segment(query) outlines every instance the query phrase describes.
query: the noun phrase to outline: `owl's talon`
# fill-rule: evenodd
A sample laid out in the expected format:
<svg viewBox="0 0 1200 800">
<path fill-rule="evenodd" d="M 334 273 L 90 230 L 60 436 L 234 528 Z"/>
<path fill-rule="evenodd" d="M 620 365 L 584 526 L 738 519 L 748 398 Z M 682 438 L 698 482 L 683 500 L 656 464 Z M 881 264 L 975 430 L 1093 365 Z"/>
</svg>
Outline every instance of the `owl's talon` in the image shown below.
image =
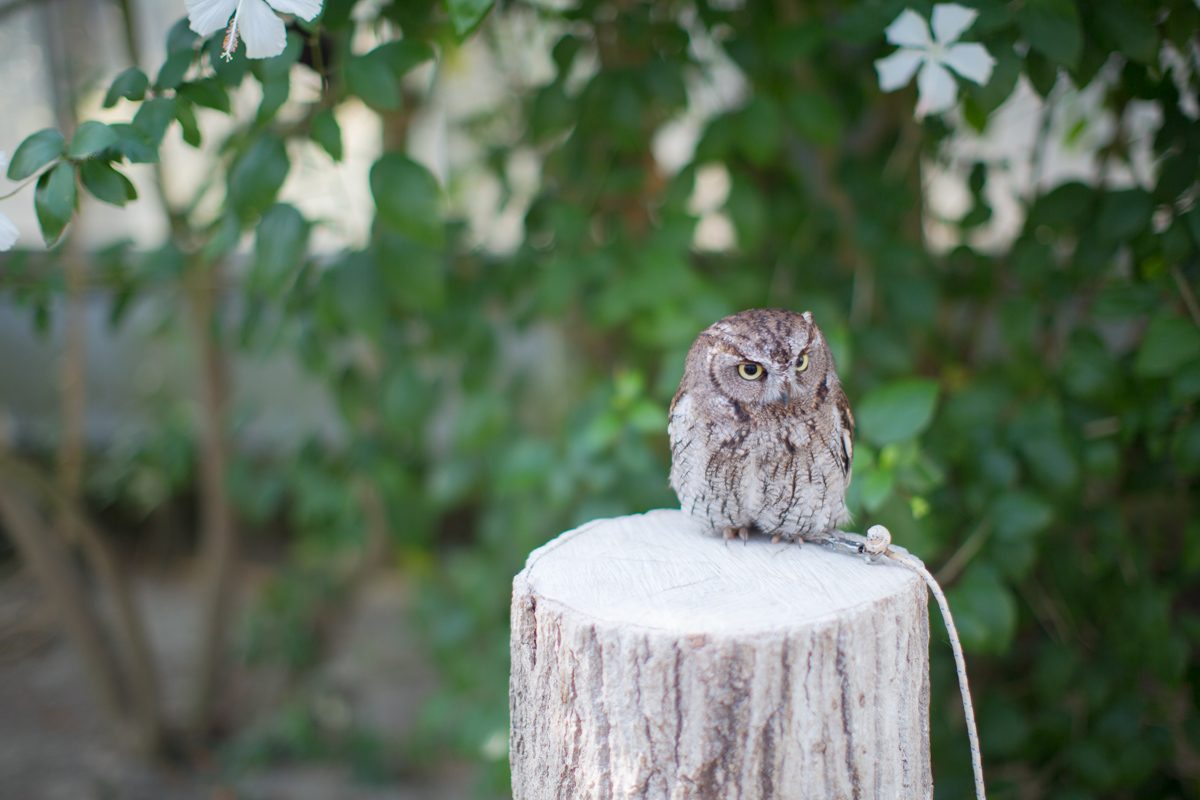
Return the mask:
<svg viewBox="0 0 1200 800">
<path fill-rule="evenodd" d="M 736 527 L 728 526 L 722 529 L 723 538 L 727 541 L 736 537 L 740 538 L 744 542 L 748 542 L 749 526 Z"/>
<path fill-rule="evenodd" d="M 777 533 L 772 538 L 772 544 L 778 544 L 782 539 L 782 535 Z"/>
</svg>

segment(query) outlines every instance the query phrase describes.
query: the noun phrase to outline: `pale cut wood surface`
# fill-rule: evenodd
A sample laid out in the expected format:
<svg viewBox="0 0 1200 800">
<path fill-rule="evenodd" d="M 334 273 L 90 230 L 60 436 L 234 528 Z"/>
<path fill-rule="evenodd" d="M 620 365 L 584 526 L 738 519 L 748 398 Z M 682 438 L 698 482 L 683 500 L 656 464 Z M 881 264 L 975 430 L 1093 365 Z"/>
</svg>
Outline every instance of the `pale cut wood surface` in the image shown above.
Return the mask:
<svg viewBox="0 0 1200 800">
<path fill-rule="evenodd" d="M 771 544 L 766 537 L 752 537 L 748 544 L 706 536 L 683 512 L 664 510 L 586 524 L 534 551 L 515 580 L 512 611 L 511 752 L 514 796 L 519 800 L 594 798 L 753 800 L 812 798 L 926 798 L 932 795 L 929 755 L 928 617 L 925 585 L 917 575 L 894 564 L 876 565 L 814 545 Z"/>
</svg>

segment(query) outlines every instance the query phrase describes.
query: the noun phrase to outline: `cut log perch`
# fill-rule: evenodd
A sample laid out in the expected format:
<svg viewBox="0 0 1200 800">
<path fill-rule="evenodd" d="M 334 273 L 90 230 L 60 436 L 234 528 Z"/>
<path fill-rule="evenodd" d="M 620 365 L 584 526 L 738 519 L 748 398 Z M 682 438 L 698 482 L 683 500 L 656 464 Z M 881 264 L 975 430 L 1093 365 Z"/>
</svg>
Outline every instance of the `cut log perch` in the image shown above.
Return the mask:
<svg viewBox="0 0 1200 800">
<path fill-rule="evenodd" d="M 762 536 L 743 543 L 706 535 L 680 511 L 656 512 L 594 522 L 562 535 L 534 552 L 513 582 L 510 762 L 516 800 L 643 798 L 647 800 L 795 800 L 801 798 L 929 798 L 932 794 L 929 747 L 928 623 L 926 586 L 916 574 L 892 564 L 875 565 L 816 545 L 774 544 Z"/>
</svg>

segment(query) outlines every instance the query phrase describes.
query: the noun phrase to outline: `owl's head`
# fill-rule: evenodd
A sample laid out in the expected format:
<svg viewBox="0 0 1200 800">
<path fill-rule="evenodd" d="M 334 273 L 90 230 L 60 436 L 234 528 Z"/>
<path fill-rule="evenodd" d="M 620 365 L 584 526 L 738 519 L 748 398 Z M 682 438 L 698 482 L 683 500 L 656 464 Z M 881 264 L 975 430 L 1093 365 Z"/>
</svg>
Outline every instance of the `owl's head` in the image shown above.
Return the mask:
<svg viewBox="0 0 1200 800">
<path fill-rule="evenodd" d="M 745 410 L 755 406 L 771 406 L 780 409 L 810 408 L 823 401 L 834 388 L 840 386 L 829 347 L 809 312 L 799 313 L 782 309 L 755 309 L 738 313 L 720 320 L 701 333 L 689 352 L 685 375 L 714 384 L 721 394 Z"/>
</svg>

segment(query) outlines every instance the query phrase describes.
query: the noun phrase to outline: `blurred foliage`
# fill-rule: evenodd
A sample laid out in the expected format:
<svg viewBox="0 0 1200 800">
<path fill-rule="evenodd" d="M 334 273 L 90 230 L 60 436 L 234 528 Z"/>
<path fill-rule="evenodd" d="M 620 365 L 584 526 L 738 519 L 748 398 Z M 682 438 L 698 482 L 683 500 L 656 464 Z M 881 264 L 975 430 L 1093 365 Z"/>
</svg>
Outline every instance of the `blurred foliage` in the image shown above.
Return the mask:
<svg viewBox="0 0 1200 800">
<path fill-rule="evenodd" d="M 1200 535 L 1194 484 L 1200 474 L 1200 313 L 1193 291 L 1200 274 L 1200 126 L 1186 108 L 1195 99 L 1200 11 L 1191 0 L 970 2 L 981 14 L 965 38 L 982 42 L 999 62 L 986 87 L 963 82 L 962 115 L 913 121 L 916 88 L 882 96 L 872 62 L 890 52 L 882 31 L 908 4 L 928 18 L 929 2 L 594 2 L 568 5 L 479 0 L 409 1 L 370 7 L 379 18 L 351 19 L 349 1 L 333 0 L 314 24 L 293 23 L 284 55 L 263 62 L 219 61 L 221 34 L 201 42 L 180 22 L 157 78 L 129 69 L 114 80 L 106 102 L 134 112 L 129 123 L 34 133 L 13 156 L 10 178 L 39 176 L 35 201 L 47 242 L 58 241 L 74 210 L 77 187 L 118 206 L 135 198 L 119 167 L 153 160 L 168 128 L 219 157 L 227 201 L 218 220 L 113 269 L 122 297 L 227 263 L 245 232 L 255 232 L 243 279 L 231 285 L 228 348 L 256 354 L 289 347 L 336 398 L 347 440 L 336 448 L 313 441 L 283 463 L 237 463 L 235 499 L 251 519 L 283 514 L 296 529 L 298 568 L 362 541 L 367 525 L 355 485 L 379 488 L 401 562 L 421 583 L 419 609 L 443 683 L 424 714 L 424 737 L 491 762 L 496 788 L 505 783 L 510 580 L 533 548 L 582 521 L 675 504 L 667 482 L 665 419 L 689 343 L 702 328 L 730 312 L 763 305 L 812 310 L 830 341 L 860 425 L 850 497 L 858 530 L 877 522 L 943 574 L 971 665 L 992 797 L 1194 797 L 1200 794 L 1200 658 Z M 404 150 L 409 125 L 427 99 L 404 77 L 425 62 L 443 63 L 467 43 L 499 55 L 519 22 L 551 30 L 553 72 L 545 82 L 526 84 L 466 129 L 506 199 L 514 153 L 534 152 L 541 170 L 516 250 L 496 255 L 472 239 L 453 176 L 447 188 Z M 1023 75 L 1047 106 L 1030 165 L 1037 175 L 1054 112 L 1074 88 L 1092 87 L 1116 129 L 1094 153 L 1091 177 L 1029 188 L 1017 236 L 989 250 L 968 244 L 993 219 L 988 182 L 1007 164 L 967 161 L 970 208 L 948 227 L 962 244 L 936 255 L 927 246 L 924 168 L 952 166 L 952 138 L 987 130 Z M 378 213 L 367 246 L 323 259 L 306 255 L 315 220 L 276 199 L 292 165 L 290 142 L 310 138 L 335 160 L 344 154 L 335 109 L 354 95 L 381 117 L 387 149 L 368 174 Z M 938 797 L 967 796 L 971 780 L 951 655 L 933 635 L 933 744 Z M 269 590 L 251 654 L 303 663 L 315 644 L 287 634 L 287 618 L 310 619 L 334 589 L 300 576 Z M 693 108 L 722 58 L 746 80 L 745 99 L 705 116 L 693 158 L 672 174 L 654 160 L 655 134 Z M 717 164 L 729 175 L 729 191 L 719 211 L 736 232 L 735 248 L 697 250 L 696 174 Z M 220 141 L 203 141 L 195 107 L 230 112 L 230 93 L 246 80 L 262 85 L 258 110 Z M 292 68 L 319 71 L 324 90 L 281 122 Z M 136 496 L 159 496 L 139 485 L 139 458 L 125 455 L 120 478 Z M 1157 108 L 1152 135 L 1137 143 L 1129 120 Z M 351 48 L 353 30 L 374 30 L 382 43 L 365 53 Z M 288 748 L 303 752 L 307 722 L 298 712 Z M 169 465 L 184 446 L 168 436 L 155 445 Z M 1133 170 L 1136 146 L 1148 146 L 1151 170 Z"/>
</svg>

